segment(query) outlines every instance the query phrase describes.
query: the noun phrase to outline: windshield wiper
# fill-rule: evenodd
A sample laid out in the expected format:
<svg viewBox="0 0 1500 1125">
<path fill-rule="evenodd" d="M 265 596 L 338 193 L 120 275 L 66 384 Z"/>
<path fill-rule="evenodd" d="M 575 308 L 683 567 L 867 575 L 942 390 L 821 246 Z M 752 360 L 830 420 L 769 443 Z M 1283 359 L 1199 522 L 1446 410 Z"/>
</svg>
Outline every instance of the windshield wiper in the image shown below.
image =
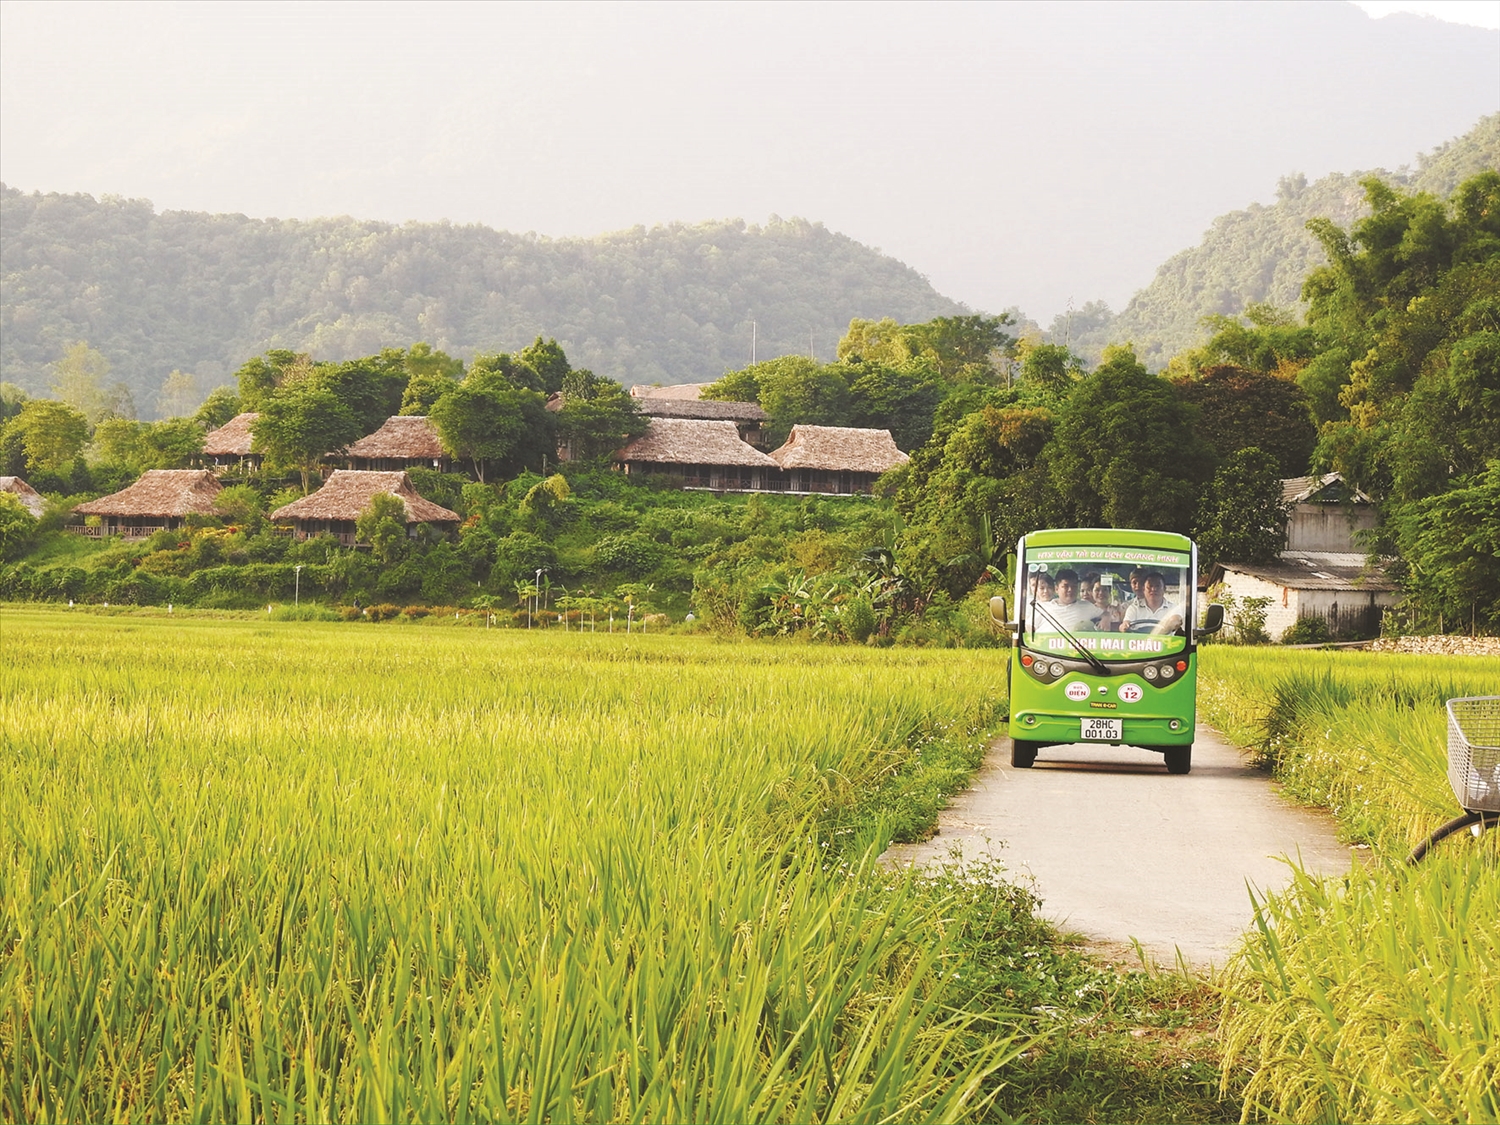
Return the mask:
<svg viewBox="0 0 1500 1125">
<path fill-rule="evenodd" d="M 1040 604 L 1032 602 L 1030 607 L 1033 613 L 1033 628 L 1031 632 L 1035 633 L 1034 622 L 1035 612 L 1040 611 L 1052 624 L 1064 638 L 1070 642 L 1073 646 L 1094 669 L 1098 673 L 1102 675 L 1110 675 L 1109 670 L 1106 665 L 1067 630 L 1061 624 L 1055 617 Z"/>
</svg>

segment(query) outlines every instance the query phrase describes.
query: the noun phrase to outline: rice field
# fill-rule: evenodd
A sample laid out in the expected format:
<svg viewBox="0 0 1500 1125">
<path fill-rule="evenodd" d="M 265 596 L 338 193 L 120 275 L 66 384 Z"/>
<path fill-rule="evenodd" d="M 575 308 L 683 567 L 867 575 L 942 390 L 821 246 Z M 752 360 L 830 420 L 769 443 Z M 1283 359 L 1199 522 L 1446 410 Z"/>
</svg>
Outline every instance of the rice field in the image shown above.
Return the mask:
<svg viewBox="0 0 1500 1125">
<path fill-rule="evenodd" d="M 1461 811 L 1446 781 L 1446 698 L 1500 693 L 1498 659 L 1211 648 L 1205 652 L 1201 685 L 1202 715 L 1245 745 L 1257 746 L 1294 797 L 1332 810 L 1348 840 L 1366 845 L 1371 860 L 1344 879 L 1319 880 L 1299 871 L 1287 893 L 1259 904 L 1257 928 L 1226 972 L 1222 1039 L 1226 1076 L 1243 1080 L 1245 1120 L 1496 1122 L 1500 1114 L 1500 832 L 1449 838 L 1414 869 L 1403 862 L 1412 845 Z"/>
<path fill-rule="evenodd" d="M 998 1070 L 1025 1045 L 1002 1013 L 955 1003 L 943 982 L 953 956 L 953 902 L 873 864 L 894 830 L 890 819 L 850 813 L 936 739 L 977 741 L 1003 699 L 1003 672 L 991 653 L 768 646 L 670 638 L 133 617 L 6 609 L 0 619 L 0 1119 L 17 1120 L 496 1121 L 964 1120 L 984 1117 Z"/>
</svg>

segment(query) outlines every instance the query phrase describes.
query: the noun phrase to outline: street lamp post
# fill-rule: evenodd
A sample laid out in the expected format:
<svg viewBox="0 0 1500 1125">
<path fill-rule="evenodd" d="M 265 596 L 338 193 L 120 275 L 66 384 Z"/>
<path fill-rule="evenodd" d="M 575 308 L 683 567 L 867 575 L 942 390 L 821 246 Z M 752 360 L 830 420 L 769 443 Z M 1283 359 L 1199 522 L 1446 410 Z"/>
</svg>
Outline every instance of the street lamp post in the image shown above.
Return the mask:
<svg viewBox="0 0 1500 1125">
<path fill-rule="evenodd" d="M 543 568 L 538 568 L 535 572 L 535 578 L 533 598 L 533 609 L 539 614 L 540 607 L 541 577 L 543 572 Z"/>
<path fill-rule="evenodd" d="M 300 606 L 300 572 L 303 568 L 303 564 L 297 564 L 294 569 L 294 606 Z"/>
</svg>

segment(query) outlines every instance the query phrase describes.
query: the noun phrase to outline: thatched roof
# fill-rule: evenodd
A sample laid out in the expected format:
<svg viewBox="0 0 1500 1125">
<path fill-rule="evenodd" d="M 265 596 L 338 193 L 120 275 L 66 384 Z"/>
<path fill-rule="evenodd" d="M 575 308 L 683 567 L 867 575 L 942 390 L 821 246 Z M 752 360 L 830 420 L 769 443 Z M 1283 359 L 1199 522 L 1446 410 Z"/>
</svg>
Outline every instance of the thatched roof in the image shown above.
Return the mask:
<svg viewBox="0 0 1500 1125">
<path fill-rule="evenodd" d="M 7 492 L 16 496 L 24 507 L 36 518 L 41 518 L 44 511 L 45 499 L 26 482 L 17 476 L 0 476 L 0 492 Z"/>
<path fill-rule="evenodd" d="M 394 416 L 387 419 L 378 430 L 349 445 L 345 451 L 349 457 L 372 459 L 416 459 L 435 460 L 446 457 L 440 439 L 435 428 L 426 416 Z"/>
<path fill-rule="evenodd" d="M 775 467 L 775 463 L 766 455 L 741 440 L 736 426 L 733 421 L 653 418 L 645 434 L 615 453 L 614 460 L 622 462 L 752 466 Z"/>
<path fill-rule="evenodd" d="M 897 448 L 888 430 L 865 429 L 842 427 L 795 425 L 785 445 L 769 454 L 783 469 L 803 469 L 849 471 L 880 474 L 909 461 L 909 457 Z"/>
<path fill-rule="evenodd" d="M 204 436 L 202 454 L 209 456 L 244 456 L 251 453 L 252 437 L 250 426 L 260 417 L 259 412 L 240 413 L 223 425 Z"/>
<path fill-rule="evenodd" d="M 706 383 L 689 383 L 667 386 L 651 386 L 640 384 L 633 385 L 629 392 L 631 396 L 645 400 L 698 400 L 702 390 L 712 384 Z"/>
<path fill-rule="evenodd" d="M 1290 504 L 1305 502 L 1341 502 L 1347 499 L 1355 503 L 1370 504 L 1370 498 L 1360 490 L 1350 488 L 1338 471 L 1325 474 L 1281 479 L 1283 502 Z"/>
<path fill-rule="evenodd" d="M 738 422 L 765 422 L 767 415 L 763 408 L 756 403 L 706 400 L 692 400 L 668 398 L 645 398 L 639 403 L 638 408 L 643 415 L 654 418 L 677 418 L 715 420 L 728 420 Z"/>
<path fill-rule="evenodd" d="M 272 520 L 355 520 L 370 507 L 371 499 L 378 493 L 388 493 L 403 499 L 405 506 L 407 523 L 458 522 L 459 515 L 422 497 L 415 491 L 407 474 L 402 471 L 379 472 L 374 471 L 335 470 L 318 491 L 282 507 L 270 514 Z"/>
<path fill-rule="evenodd" d="M 119 492 L 74 507 L 75 513 L 85 515 L 140 517 L 180 517 L 192 514 L 215 514 L 217 497 L 223 486 L 211 471 L 203 469 L 185 470 L 148 470 L 135 482 Z"/>
</svg>

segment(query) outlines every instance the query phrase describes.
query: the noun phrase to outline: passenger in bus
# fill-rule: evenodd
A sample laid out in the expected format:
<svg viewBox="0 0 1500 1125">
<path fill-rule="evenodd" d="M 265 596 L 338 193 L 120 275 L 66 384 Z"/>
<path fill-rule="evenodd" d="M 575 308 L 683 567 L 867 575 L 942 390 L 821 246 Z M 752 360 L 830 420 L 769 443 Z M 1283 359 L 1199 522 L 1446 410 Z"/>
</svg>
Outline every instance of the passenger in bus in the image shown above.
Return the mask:
<svg viewBox="0 0 1500 1125">
<path fill-rule="evenodd" d="M 1124 607 L 1112 604 L 1112 585 L 1105 585 L 1102 580 L 1098 580 L 1092 585 L 1088 599 L 1094 606 L 1098 614 L 1094 629 L 1103 632 L 1114 632 L 1120 630 L 1124 611 Z"/>
<path fill-rule="evenodd" d="M 1137 567 L 1129 573 L 1128 580 L 1131 594 L 1124 600 L 1126 605 L 1132 604 L 1141 600 L 1143 583 L 1149 572 L 1144 567 Z"/>
<path fill-rule="evenodd" d="M 1043 607 L 1047 615 L 1039 615 L 1037 631 L 1056 631 L 1058 626 L 1070 632 L 1092 628 L 1098 612 L 1092 603 L 1079 599 L 1080 580 L 1078 572 L 1070 568 L 1064 568 L 1056 574 L 1056 601 Z"/>
<path fill-rule="evenodd" d="M 1049 603 L 1053 601 L 1055 596 L 1055 589 L 1053 579 L 1047 572 L 1034 572 L 1031 577 L 1030 588 L 1030 597 L 1033 603 Z"/>
<path fill-rule="evenodd" d="M 1165 579 L 1160 573 L 1153 571 L 1147 573 L 1141 583 L 1141 595 L 1139 600 L 1133 601 L 1125 608 L 1123 622 L 1125 631 L 1139 633 L 1165 634 L 1180 628 L 1183 620 L 1180 608 L 1165 596 Z"/>
</svg>

